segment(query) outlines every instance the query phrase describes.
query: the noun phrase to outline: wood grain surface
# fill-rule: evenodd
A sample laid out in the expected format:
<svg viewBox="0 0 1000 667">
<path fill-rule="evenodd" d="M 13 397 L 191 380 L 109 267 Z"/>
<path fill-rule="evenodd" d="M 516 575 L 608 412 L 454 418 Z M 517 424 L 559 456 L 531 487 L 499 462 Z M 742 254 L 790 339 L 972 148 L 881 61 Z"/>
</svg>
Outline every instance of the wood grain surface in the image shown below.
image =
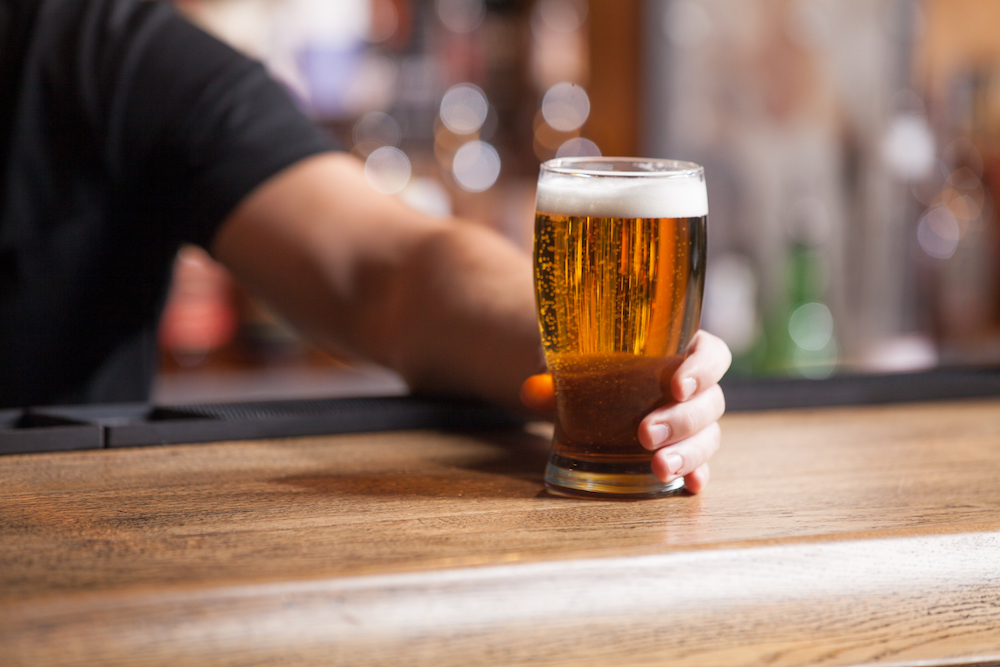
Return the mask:
<svg viewBox="0 0 1000 667">
<path fill-rule="evenodd" d="M 1000 663 L 1000 400 L 981 400 L 900 406 L 738 414 L 723 419 L 723 447 L 712 461 L 713 480 L 704 494 L 633 503 L 573 500 L 547 496 L 540 482 L 547 444 L 544 425 L 523 432 L 448 433 L 408 432 L 0 457 L 0 665 L 78 664 L 639 665 L 907 665 Z"/>
</svg>

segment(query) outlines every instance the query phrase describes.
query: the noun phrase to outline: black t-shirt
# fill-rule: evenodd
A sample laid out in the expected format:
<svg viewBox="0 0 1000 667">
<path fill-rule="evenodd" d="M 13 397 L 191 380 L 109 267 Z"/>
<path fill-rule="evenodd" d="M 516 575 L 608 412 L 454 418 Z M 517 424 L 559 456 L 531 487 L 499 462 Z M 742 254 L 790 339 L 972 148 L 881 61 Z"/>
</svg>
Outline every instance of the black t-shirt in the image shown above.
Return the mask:
<svg viewBox="0 0 1000 667">
<path fill-rule="evenodd" d="M 140 0 L 0 0 L 0 140 L 4 159 L 0 167 L 0 406 L 145 400 L 155 369 L 155 330 L 167 288 L 173 256 L 183 241 L 208 246 L 219 223 L 257 184 L 300 159 L 333 147 L 325 134 L 306 119 L 264 69 L 183 20 L 169 3 Z"/>
</svg>

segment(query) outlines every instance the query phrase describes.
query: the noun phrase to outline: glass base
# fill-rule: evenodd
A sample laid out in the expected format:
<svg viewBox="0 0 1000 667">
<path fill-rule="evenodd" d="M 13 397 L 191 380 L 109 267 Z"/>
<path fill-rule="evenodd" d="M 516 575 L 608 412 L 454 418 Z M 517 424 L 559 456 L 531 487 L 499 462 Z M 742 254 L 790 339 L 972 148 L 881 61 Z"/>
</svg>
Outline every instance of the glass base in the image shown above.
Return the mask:
<svg viewBox="0 0 1000 667">
<path fill-rule="evenodd" d="M 684 488 L 684 480 L 680 477 L 666 484 L 650 473 L 636 474 L 612 474 L 570 469 L 556 464 L 551 461 L 547 464 L 544 481 L 546 488 L 553 494 L 575 498 L 625 500 L 653 499 L 679 494 Z"/>
</svg>

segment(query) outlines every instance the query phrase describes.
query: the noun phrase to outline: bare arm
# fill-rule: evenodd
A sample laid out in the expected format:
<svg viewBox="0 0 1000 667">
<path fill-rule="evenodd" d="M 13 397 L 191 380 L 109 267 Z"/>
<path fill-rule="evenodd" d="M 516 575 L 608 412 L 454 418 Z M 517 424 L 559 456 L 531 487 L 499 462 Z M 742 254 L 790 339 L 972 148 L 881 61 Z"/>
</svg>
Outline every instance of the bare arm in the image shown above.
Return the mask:
<svg viewBox="0 0 1000 667">
<path fill-rule="evenodd" d="M 300 162 L 261 185 L 242 202 L 217 233 L 211 250 L 245 286 L 260 295 L 319 344 L 381 363 L 399 372 L 415 391 L 477 397 L 516 408 L 520 383 L 542 366 L 529 258 L 499 235 L 476 225 L 427 216 L 373 190 L 365 180 L 360 162 L 346 154 L 325 154 Z"/>
</svg>

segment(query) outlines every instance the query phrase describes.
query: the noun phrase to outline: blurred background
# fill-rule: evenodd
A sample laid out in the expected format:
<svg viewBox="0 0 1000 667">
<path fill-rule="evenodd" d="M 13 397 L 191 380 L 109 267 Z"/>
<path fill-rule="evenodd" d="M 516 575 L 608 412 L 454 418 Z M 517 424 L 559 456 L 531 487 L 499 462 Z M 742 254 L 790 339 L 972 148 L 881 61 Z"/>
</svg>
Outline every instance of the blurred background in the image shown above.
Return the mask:
<svg viewBox="0 0 1000 667">
<path fill-rule="evenodd" d="M 530 250 L 535 179 L 540 161 L 559 155 L 637 155 L 691 160 L 706 166 L 710 211 L 709 255 L 703 327 L 725 338 L 736 356 L 730 376 L 826 377 L 835 373 L 878 373 L 1000 363 L 1000 244 L 995 202 L 1000 177 L 1000 3 L 991 0 L 395 0 L 178 0 L 179 7 L 204 28 L 266 64 L 312 117 L 363 161 L 371 185 L 427 212 L 458 215 L 497 230 Z M 400 393 L 406 389 L 393 373 L 315 350 L 246 293 L 201 249 L 186 247 L 176 260 L 173 288 L 160 328 L 161 370 L 153 396 L 158 403 Z"/>
</svg>

